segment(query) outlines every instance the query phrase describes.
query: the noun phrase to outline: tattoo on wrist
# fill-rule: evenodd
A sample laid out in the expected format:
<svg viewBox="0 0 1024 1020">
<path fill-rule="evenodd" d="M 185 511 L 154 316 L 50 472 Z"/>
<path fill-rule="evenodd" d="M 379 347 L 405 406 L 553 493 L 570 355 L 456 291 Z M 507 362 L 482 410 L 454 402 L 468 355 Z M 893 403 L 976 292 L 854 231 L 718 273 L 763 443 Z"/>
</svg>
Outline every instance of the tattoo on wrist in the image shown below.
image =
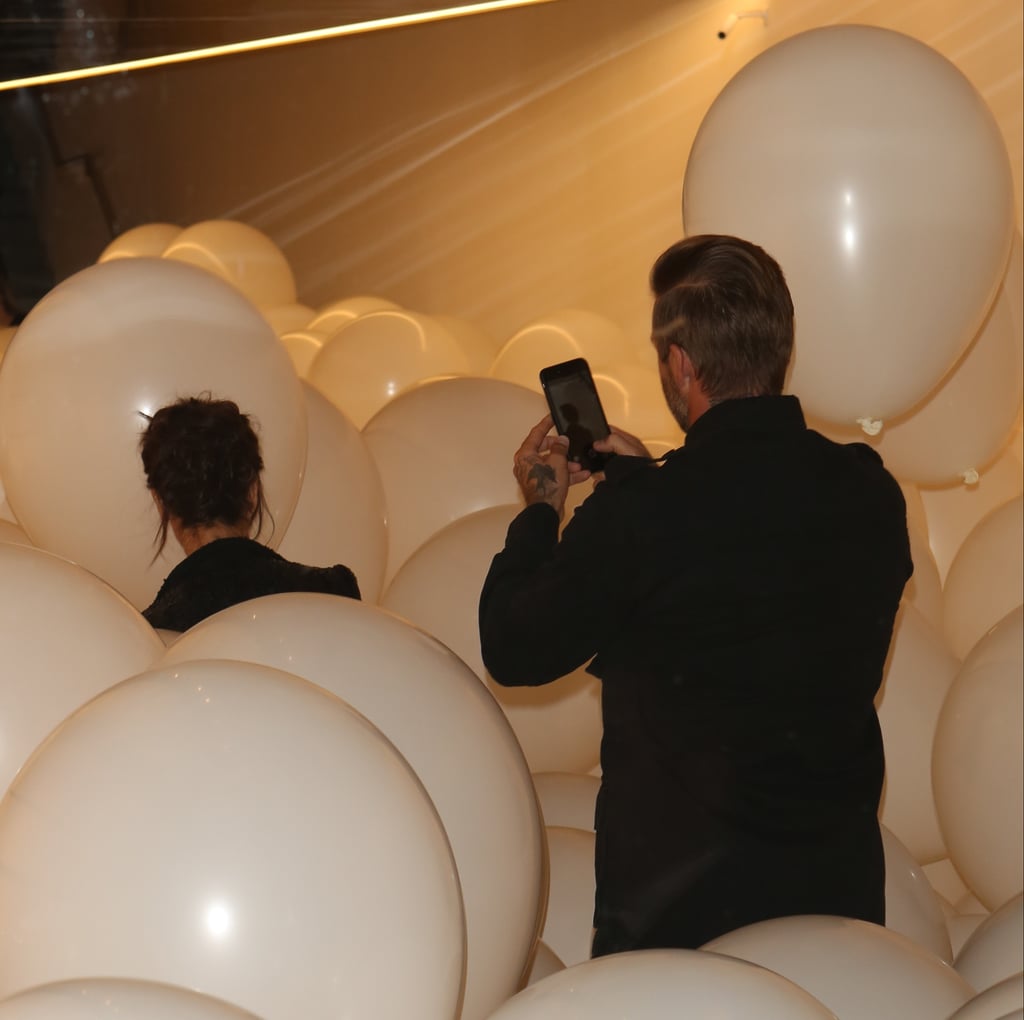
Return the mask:
<svg viewBox="0 0 1024 1020">
<path fill-rule="evenodd" d="M 538 496 L 546 497 L 557 490 L 557 481 L 554 469 L 545 463 L 536 463 L 530 468 L 527 477 L 532 483 Z"/>
</svg>

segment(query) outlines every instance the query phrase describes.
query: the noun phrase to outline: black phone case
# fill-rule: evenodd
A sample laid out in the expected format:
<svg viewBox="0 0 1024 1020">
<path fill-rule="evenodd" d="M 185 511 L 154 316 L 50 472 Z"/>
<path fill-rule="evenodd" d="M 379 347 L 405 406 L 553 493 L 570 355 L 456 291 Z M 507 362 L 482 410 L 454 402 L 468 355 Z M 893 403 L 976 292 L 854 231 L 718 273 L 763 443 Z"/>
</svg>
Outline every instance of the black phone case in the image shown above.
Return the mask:
<svg viewBox="0 0 1024 1020">
<path fill-rule="evenodd" d="M 592 450 L 593 441 L 607 436 L 610 430 L 587 361 L 581 357 L 544 368 L 540 373 L 540 380 L 557 432 L 569 438 L 569 459 L 578 462 L 585 468 L 593 472 L 601 471 L 611 456 Z"/>
</svg>

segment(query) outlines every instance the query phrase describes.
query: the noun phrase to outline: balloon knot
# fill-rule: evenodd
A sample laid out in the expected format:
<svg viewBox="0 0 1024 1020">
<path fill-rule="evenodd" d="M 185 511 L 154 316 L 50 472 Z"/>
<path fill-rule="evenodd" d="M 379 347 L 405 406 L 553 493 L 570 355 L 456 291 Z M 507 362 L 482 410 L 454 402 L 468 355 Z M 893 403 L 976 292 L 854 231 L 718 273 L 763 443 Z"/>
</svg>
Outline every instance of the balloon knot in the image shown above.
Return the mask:
<svg viewBox="0 0 1024 1020">
<path fill-rule="evenodd" d="M 973 468 L 971 468 L 962 472 L 961 477 L 964 484 L 968 486 L 976 485 L 979 481 L 980 476 L 977 470 Z"/>
<path fill-rule="evenodd" d="M 857 424 L 861 426 L 863 432 L 869 436 L 876 436 L 881 432 L 883 425 L 883 421 L 867 417 L 857 419 Z"/>
</svg>

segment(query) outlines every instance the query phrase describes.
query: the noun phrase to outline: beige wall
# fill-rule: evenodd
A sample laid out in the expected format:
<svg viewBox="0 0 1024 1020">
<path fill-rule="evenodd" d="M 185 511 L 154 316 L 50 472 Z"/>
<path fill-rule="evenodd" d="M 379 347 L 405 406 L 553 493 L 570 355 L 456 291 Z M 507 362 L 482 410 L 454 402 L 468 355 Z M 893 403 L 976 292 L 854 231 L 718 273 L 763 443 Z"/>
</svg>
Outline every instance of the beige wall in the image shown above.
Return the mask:
<svg viewBox="0 0 1024 1020">
<path fill-rule="evenodd" d="M 730 76 L 765 48 L 797 32 L 834 22 L 871 24 L 907 32 L 948 56 L 979 89 L 997 118 L 1012 158 L 1018 221 L 1022 204 L 1022 6 L 1020 0 L 769 0 L 739 5 L 729 0 L 564 0 L 535 8 L 156 71 L 94 87 L 91 99 L 75 104 L 57 125 L 65 146 L 92 148 L 126 227 L 157 219 L 187 224 L 204 218 L 236 216 L 265 230 L 285 249 L 296 273 L 302 300 L 314 305 L 358 293 L 378 293 L 411 308 L 471 318 L 500 339 L 531 319 L 562 306 L 582 306 L 607 315 L 639 339 L 647 330 L 646 272 L 653 257 L 680 234 L 680 189 L 687 155 L 703 114 Z M 769 6 L 768 26 L 746 18 L 724 43 L 715 33 L 729 11 Z"/>
</svg>

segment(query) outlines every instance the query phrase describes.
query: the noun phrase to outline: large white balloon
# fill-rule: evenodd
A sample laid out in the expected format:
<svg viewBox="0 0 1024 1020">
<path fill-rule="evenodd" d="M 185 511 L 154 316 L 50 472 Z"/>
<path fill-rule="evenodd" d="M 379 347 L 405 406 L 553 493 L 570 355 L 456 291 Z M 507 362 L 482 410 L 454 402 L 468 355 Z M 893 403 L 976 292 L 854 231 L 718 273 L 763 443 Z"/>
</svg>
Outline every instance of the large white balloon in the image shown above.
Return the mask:
<svg viewBox="0 0 1024 1020">
<path fill-rule="evenodd" d="M 360 432 L 350 420 L 315 389 L 303 383 L 307 421 L 308 443 L 304 478 L 292 518 L 278 548 L 283 556 L 297 562 L 320 566 L 343 563 L 355 572 L 364 601 L 376 602 L 380 595 L 387 558 L 387 519 L 382 485 L 374 462 Z"/>
<path fill-rule="evenodd" d="M 3 650 L 0 690 L 0 793 L 1 797 L 29 756 L 58 724 L 98 693 L 150 667 L 163 652 L 164 645 L 138 611 L 101 579 L 67 560 L 29 546 L 0 542 L 0 646 Z"/>
<path fill-rule="evenodd" d="M 930 1020 L 947 1016 L 974 995 L 974 990 L 954 969 L 929 950 L 884 927 L 852 919 L 824 916 L 794 916 L 759 922 L 718 937 L 701 948 L 763 965 L 802 987 L 845 1020 Z"/>
<path fill-rule="evenodd" d="M 727 1020 L 834 1020 L 834 1014 L 813 996 L 779 975 L 737 959 L 703 951 L 666 949 L 620 953 L 594 959 L 553 974 L 516 995 L 493 1014 L 490 1020 L 637 1020 L 663 1020 L 674 1017 Z"/>
<path fill-rule="evenodd" d="M 944 629 L 950 647 L 958 657 L 964 658 L 987 631 L 1023 601 L 1022 578 L 1024 574 L 1024 496 L 1018 498 L 988 514 L 968 536 L 954 558 L 944 584 Z"/>
<path fill-rule="evenodd" d="M 533 775 L 534 784 L 541 807 L 545 825 L 549 827 L 558 826 L 594 831 L 595 825 L 596 802 L 601 783 L 600 777 L 562 772 L 546 772 Z"/>
<path fill-rule="evenodd" d="M 0 996 L 84 974 L 115 975 L 178 985 L 226 1000 L 269 1020 L 332 1020 L 341 1015 L 451 1020 L 459 1008 L 464 972 L 464 921 L 455 864 L 437 812 L 407 763 L 381 733 L 343 701 L 296 676 L 249 663 L 204 661 L 153 669 L 107 690 L 66 720 L 21 773 L 0 807 Z"/>
<path fill-rule="evenodd" d="M 149 223 L 128 230 L 120 234 L 105 247 L 96 262 L 104 262 L 119 258 L 138 257 L 160 257 L 169 244 L 181 233 L 182 228 L 178 225 L 166 223 Z"/>
<path fill-rule="evenodd" d="M 533 773 L 558 771 L 580 773 L 589 771 L 599 760 L 602 728 L 599 681 L 581 669 L 544 687 L 500 687 L 487 673 L 482 660 L 479 637 L 478 608 L 480 592 L 492 558 L 502 548 L 508 525 L 521 507 L 501 505 L 469 514 L 435 534 L 408 559 L 386 590 L 381 602 L 384 606 L 419 625 L 455 651 L 487 685 L 510 721 Z"/>
<path fill-rule="evenodd" d="M 1018 974 L 1024 963 L 1024 895 L 1018 894 L 988 917 L 977 927 L 956 956 L 955 965 L 958 972 L 980 992 Z"/>
<path fill-rule="evenodd" d="M 904 34 L 870 26 L 842 25 L 814 29 L 788 38 L 759 55 L 736 74 L 713 102 L 700 127 L 687 164 L 683 194 L 686 234 L 731 233 L 760 244 L 779 261 L 788 279 L 796 308 L 797 342 L 790 384 L 812 416 L 852 425 L 859 419 L 890 419 L 909 410 L 938 384 L 977 332 L 1002 279 L 1010 248 L 1014 218 L 1011 168 L 999 128 L 981 96 L 957 68 L 937 52 Z"/>
<path fill-rule="evenodd" d="M 947 696 L 936 727 L 932 761 L 933 783 L 937 815 L 950 857 L 968 887 L 989 910 L 998 908 L 1024 888 L 1024 707 L 1024 608 L 1017 608 L 992 629 L 965 660 Z"/>
<path fill-rule="evenodd" d="M 960 664 L 947 648 L 941 634 L 912 607 L 904 602 L 898 615 L 882 685 L 876 700 L 885 749 L 886 775 L 880 814 L 881 820 L 908 849 L 918 862 L 925 863 L 946 857 L 946 850 L 935 809 L 931 775 L 931 750 L 940 711 Z"/>
<path fill-rule="evenodd" d="M 546 414 L 545 398 L 520 386 L 494 379 L 462 378 L 426 382 L 409 390 L 384 407 L 365 427 L 364 435 L 381 474 L 389 516 L 389 559 L 386 584 L 414 551 L 447 524 L 480 509 L 519 502 L 522 497 L 512 471 L 513 456 L 529 430 Z"/>
<path fill-rule="evenodd" d="M 410 763 L 433 800 L 450 839 L 463 890 L 468 938 L 468 965 L 463 1020 L 478 1020 L 516 990 L 539 933 L 546 880 L 543 831 L 530 777 L 522 753 L 504 717 L 477 678 L 454 654 L 423 632 L 383 610 L 353 600 L 317 594 L 292 593 L 261 598 L 226 609 L 191 628 L 168 649 L 161 663 L 171 664 L 206 658 L 244 660 L 292 672 L 340 696 L 382 731 Z"/>
<path fill-rule="evenodd" d="M 259 1020 L 253 1014 L 226 1002 L 183 988 L 161 983 L 117 978 L 81 978 L 44 985 L 16 994 L 0 1003 L 0 1020 L 138 1020 Z"/>
<path fill-rule="evenodd" d="M 942 960 L 952 963 L 953 954 L 945 916 L 939 898 L 920 865 L 914 858 L 907 847 L 882 825 L 886 877 L 885 888 L 886 927 L 909 938 L 917 944 L 929 950 Z"/>
<path fill-rule="evenodd" d="M 952 1015 L 948 1020 L 1024 1020 L 1024 971 L 1018 973 L 981 992 Z"/>
<path fill-rule="evenodd" d="M 158 518 L 146 485 L 137 445 L 148 414 L 182 396 L 206 392 L 233 400 L 257 422 L 265 466 L 264 489 L 279 538 L 287 528 L 299 492 L 306 449 L 306 422 L 300 383 L 268 323 L 248 300 L 222 281 L 191 266 L 163 259 L 120 259 L 87 268 L 63 282 L 39 302 L 20 327 L 0 373 L 0 472 L 12 510 L 34 544 L 76 561 L 108 581 L 140 609 L 148 605 L 168 570 L 183 556 L 173 539 L 152 563 Z"/>
<path fill-rule="evenodd" d="M 178 234 L 163 252 L 163 258 L 193 264 L 233 285 L 261 308 L 272 308 L 296 302 L 295 280 L 287 259 L 275 243 L 262 231 L 241 222 L 228 220 L 209 220 L 192 225 Z"/>
<path fill-rule="evenodd" d="M 358 317 L 331 335 L 312 360 L 306 377 L 361 428 L 400 392 L 428 378 L 449 375 L 469 375 L 469 360 L 456 342 L 439 323 L 427 316 L 402 310 L 382 310 Z"/>
</svg>

